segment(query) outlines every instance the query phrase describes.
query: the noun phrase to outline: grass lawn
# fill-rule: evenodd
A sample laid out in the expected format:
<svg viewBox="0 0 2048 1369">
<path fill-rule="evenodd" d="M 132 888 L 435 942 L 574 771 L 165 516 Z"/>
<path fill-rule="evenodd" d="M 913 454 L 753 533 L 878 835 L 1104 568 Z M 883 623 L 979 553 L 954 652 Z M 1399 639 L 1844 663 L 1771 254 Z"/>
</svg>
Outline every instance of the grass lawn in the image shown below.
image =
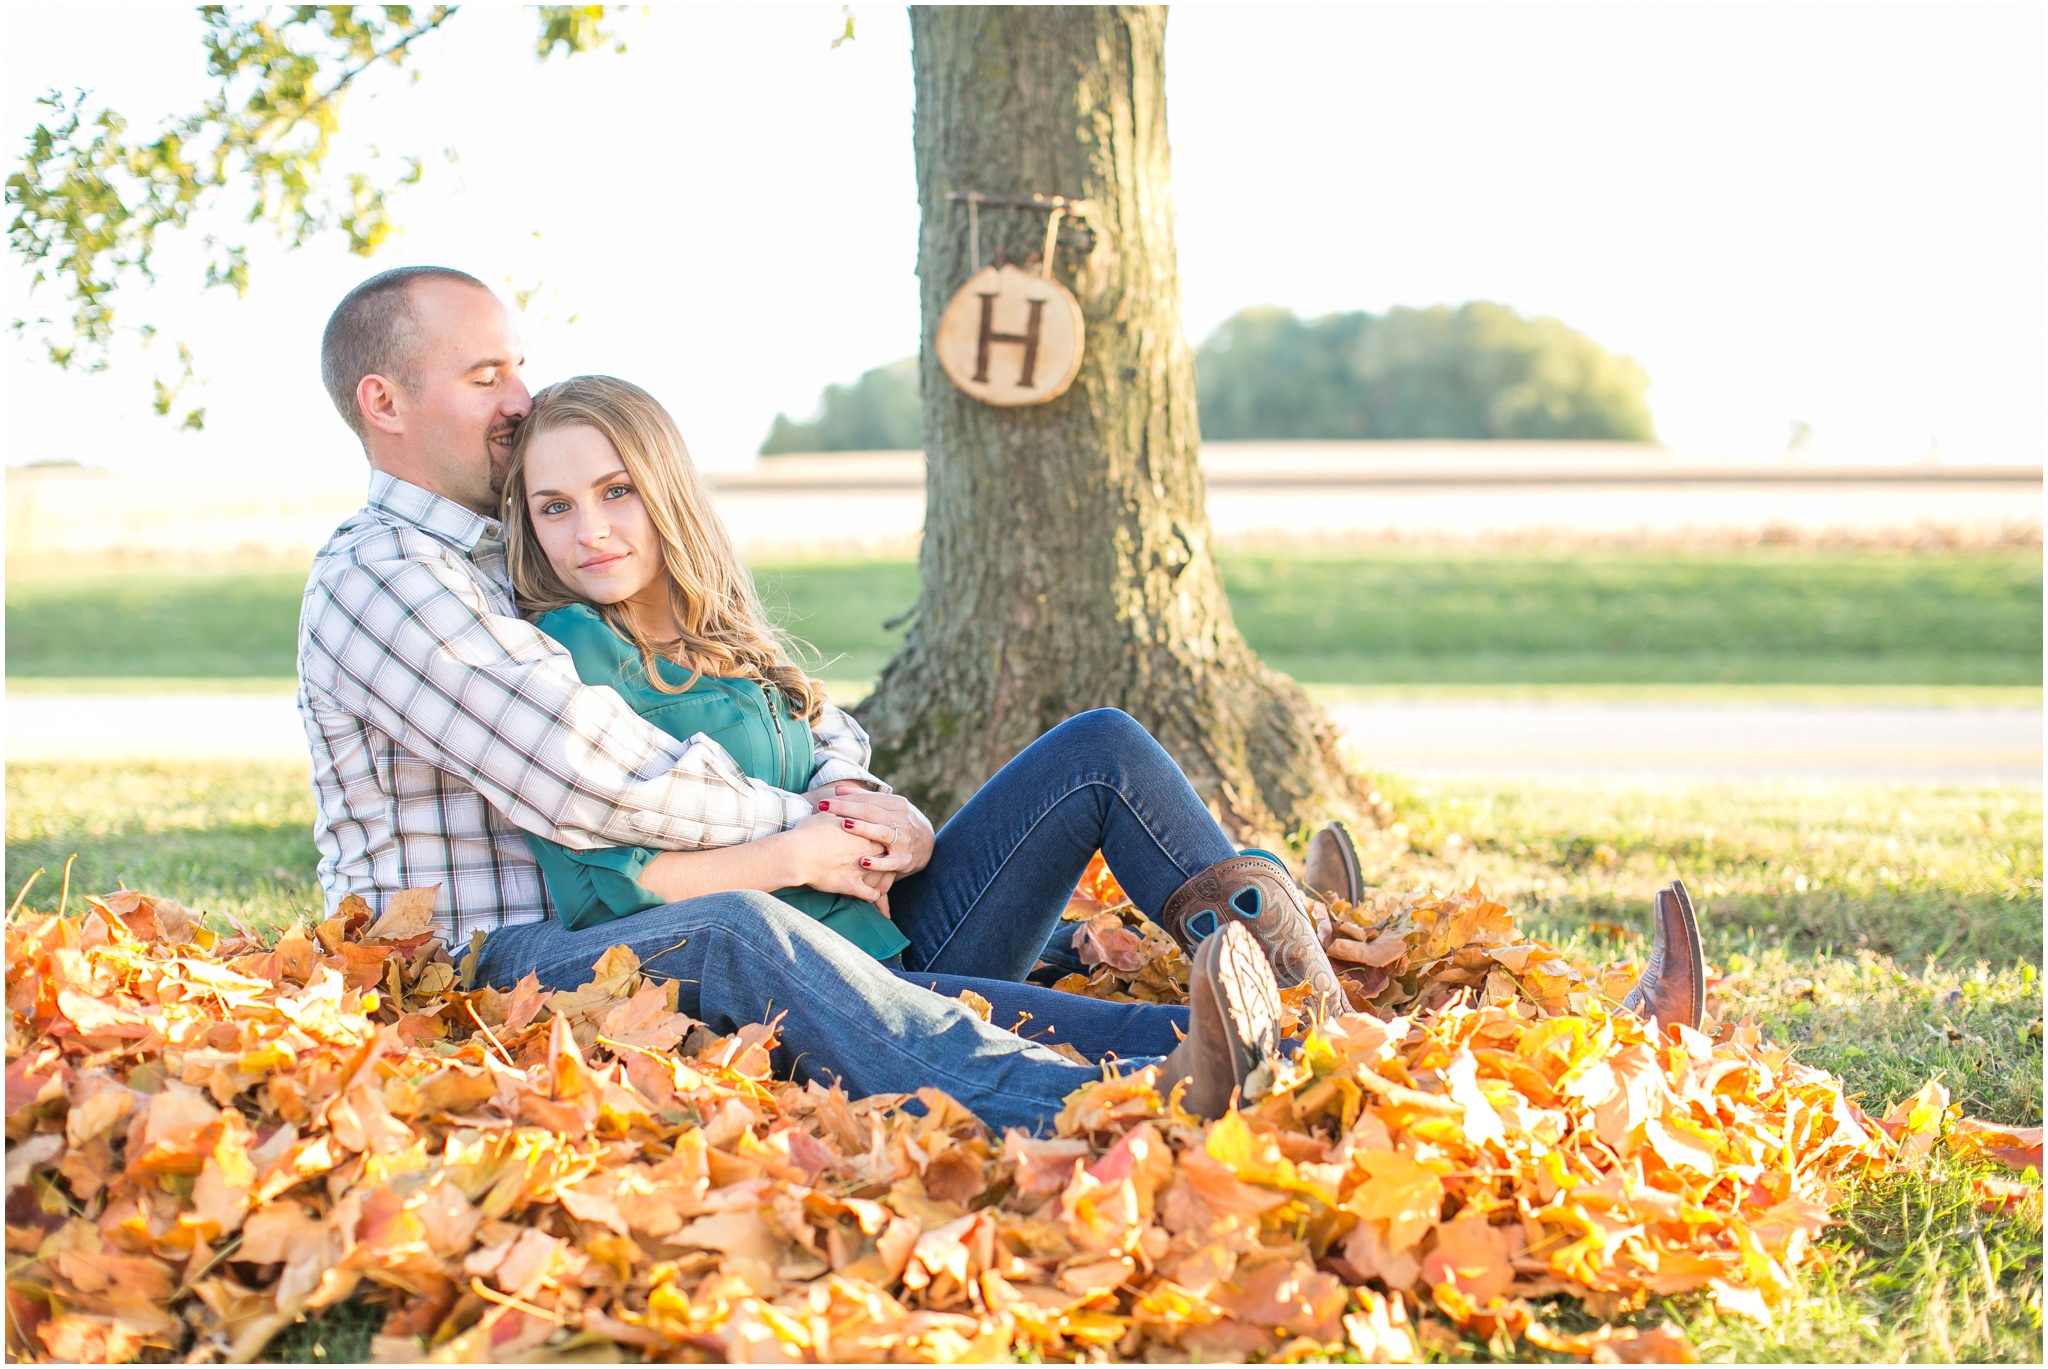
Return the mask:
<svg viewBox="0 0 2048 1369">
<path fill-rule="evenodd" d="M 1712 554 L 1403 552 L 1224 556 L 1222 566 L 1239 627 L 1270 664 L 1313 685 L 1884 687 L 2002 686 L 2039 688 L 2042 681 L 2042 564 L 2039 552 L 1816 553 L 1764 549 Z M 13 680 L 290 678 L 303 571 L 222 571 L 173 570 L 14 574 L 7 585 L 7 673 Z M 918 582 L 913 562 L 870 561 L 759 566 L 761 587 L 775 617 L 822 652 L 813 672 L 836 681 L 869 680 L 879 673 L 903 633 L 882 628 L 915 603 Z"/>
<path fill-rule="evenodd" d="M 1242 557 L 1225 560 L 1224 573 L 1240 628 L 1269 665 L 1313 683 L 2040 685 L 2042 562 L 2039 554 L 1852 554 L 1751 550 L 1710 556 L 1632 553 Z"/>
<path fill-rule="evenodd" d="M 2038 789 L 1764 785 L 1667 786 L 1476 780 L 1422 786 L 1382 778 L 1399 822 L 1360 841 L 1369 879 L 1400 886 L 1479 879 L 1512 901 L 1534 929 L 1595 960 L 1640 952 L 1639 928 L 1656 885 L 1682 874 L 1700 903 L 1723 1018 L 1749 1016 L 1811 1064 L 1839 1072 L 1876 1112 L 1938 1072 L 1970 1114 L 2009 1125 L 2042 1122 L 2042 799 Z M 1980 1211 L 1962 1168 L 1939 1155 L 1925 1173 L 1850 1185 L 1821 1260 L 1803 1273 L 1806 1296 L 1768 1329 L 1715 1315 L 1697 1298 L 1666 1303 L 1706 1358 L 1742 1360 L 2040 1360 L 2042 1237 L 2039 1203 L 2008 1215 Z M 273 923 L 315 906 L 310 794 L 297 764 L 13 765 L 6 776 L 8 896 L 37 865 L 52 879 L 75 851 L 74 890 L 101 890 L 124 880 L 205 909 Z M 376 1319 L 346 1305 L 281 1338 L 272 1353 L 299 1360 L 364 1358 Z"/>
</svg>

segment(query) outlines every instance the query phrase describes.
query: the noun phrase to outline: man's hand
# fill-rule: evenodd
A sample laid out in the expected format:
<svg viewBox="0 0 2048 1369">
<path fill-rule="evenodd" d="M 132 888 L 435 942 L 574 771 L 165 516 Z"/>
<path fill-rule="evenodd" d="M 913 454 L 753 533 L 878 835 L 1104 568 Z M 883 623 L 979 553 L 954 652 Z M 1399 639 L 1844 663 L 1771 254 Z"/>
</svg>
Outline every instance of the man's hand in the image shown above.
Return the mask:
<svg viewBox="0 0 2048 1369">
<path fill-rule="evenodd" d="M 844 831 L 885 847 L 884 854 L 867 859 L 866 868 L 900 877 L 919 871 L 930 861 L 935 834 L 927 818 L 902 795 L 875 793 L 848 781 L 831 786 L 834 792 L 828 797 L 811 795 L 820 813 L 839 819 Z"/>
</svg>

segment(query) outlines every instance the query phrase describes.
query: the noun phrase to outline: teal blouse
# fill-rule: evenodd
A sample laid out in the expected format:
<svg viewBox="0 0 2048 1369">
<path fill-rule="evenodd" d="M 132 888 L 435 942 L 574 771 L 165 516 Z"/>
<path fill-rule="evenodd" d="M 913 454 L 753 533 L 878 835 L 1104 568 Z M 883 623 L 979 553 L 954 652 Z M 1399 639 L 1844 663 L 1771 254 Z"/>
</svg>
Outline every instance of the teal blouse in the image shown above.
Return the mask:
<svg viewBox="0 0 2048 1369">
<path fill-rule="evenodd" d="M 594 610 L 580 605 L 553 611 L 536 619 L 536 626 L 568 650 L 584 684 L 609 686 L 644 719 L 681 741 L 700 733 L 720 745 L 747 776 L 794 793 L 803 793 L 815 768 L 814 745 L 808 722 L 792 713 L 785 698 L 750 680 L 701 676 L 684 694 L 663 693 L 647 681 L 639 650 L 611 629 Z M 528 833 L 525 840 L 539 864 L 556 917 L 568 928 L 581 929 L 662 905 L 664 901 L 639 883 L 639 876 L 658 851 L 628 846 L 576 851 Z M 893 956 L 910 944 L 887 917 L 862 900 L 804 887 L 774 890 L 774 896 L 806 913 L 879 960 Z M 669 684 L 682 685 L 689 672 L 665 662 L 657 663 Z"/>
</svg>

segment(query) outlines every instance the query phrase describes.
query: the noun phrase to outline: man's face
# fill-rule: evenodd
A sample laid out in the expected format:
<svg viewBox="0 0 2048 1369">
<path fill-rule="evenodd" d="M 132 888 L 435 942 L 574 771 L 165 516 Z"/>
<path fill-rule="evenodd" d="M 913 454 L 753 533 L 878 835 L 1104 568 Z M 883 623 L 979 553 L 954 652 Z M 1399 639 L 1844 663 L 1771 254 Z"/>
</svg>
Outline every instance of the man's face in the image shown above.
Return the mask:
<svg viewBox="0 0 2048 1369">
<path fill-rule="evenodd" d="M 520 374 L 524 354 L 511 315 L 490 291 L 455 281 L 427 280 L 413 285 L 411 302 L 418 329 L 413 360 L 414 384 L 395 397 L 402 420 L 405 464 L 411 470 L 394 472 L 487 516 L 497 516 L 514 432 L 530 408 L 530 397 Z"/>
</svg>

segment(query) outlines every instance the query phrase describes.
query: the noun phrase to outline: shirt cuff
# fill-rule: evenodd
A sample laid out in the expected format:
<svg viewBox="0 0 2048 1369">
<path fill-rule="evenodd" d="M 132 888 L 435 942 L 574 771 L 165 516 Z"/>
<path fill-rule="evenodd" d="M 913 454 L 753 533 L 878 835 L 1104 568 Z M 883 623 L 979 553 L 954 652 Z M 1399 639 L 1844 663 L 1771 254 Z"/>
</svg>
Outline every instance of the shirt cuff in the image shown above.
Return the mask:
<svg viewBox="0 0 2048 1369">
<path fill-rule="evenodd" d="M 874 792 L 883 793 L 893 792 L 889 786 L 856 763 L 837 757 L 829 757 L 814 770 L 806 788 L 816 789 L 829 784 L 844 782 L 858 783 Z"/>
<path fill-rule="evenodd" d="M 813 812 L 812 805 L 804 797 L 761 784 L 761 788 L 780 800 L 779 805 L 764 804 L 762 820 L 749 840 L 755 840 L 788 830 Z"/>
</svg>

